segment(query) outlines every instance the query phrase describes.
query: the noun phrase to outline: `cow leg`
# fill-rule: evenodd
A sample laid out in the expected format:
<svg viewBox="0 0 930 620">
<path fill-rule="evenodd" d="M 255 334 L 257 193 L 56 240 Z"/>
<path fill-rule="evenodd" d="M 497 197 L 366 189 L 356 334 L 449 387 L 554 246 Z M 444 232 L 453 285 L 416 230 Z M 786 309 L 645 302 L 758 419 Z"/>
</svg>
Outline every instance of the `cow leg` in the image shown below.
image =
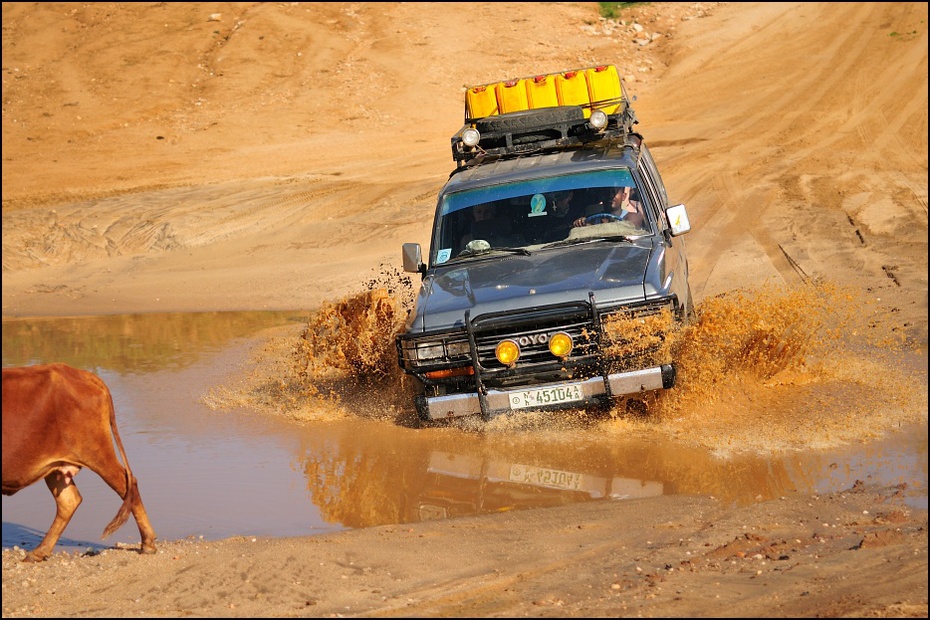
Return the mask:
<svg viewBox="0 0 930 620">
<path fill-rule="evenodd" d="M 51 554 L 54 547 L 70 521 L 75 511 L 82 502 L 82 497 L 72 479 L 71 473 L 66 473 L 56 470 L 46 476 L 45 481 L 56 502 L 56 516 L 51 526 L 40 544 L 23 559 L 27 562 L 39 562 L 44 560 Z"/>
<path fill-rule="evenodd" d="M 144 554 L 151 554 L 156 553 L 156 548 L 154 543 L 156 535 L 150 522 L 139 492 L 137 481 L 133 477 L 132 484 L 132 491 L 134 499 L 132 503 L 132 513 L 139 529 L 141 540 L 141 547 L 140 552 Z"/>
<path fill-rule="evenodd" d="M 133 476 L 128 487 L 126 483 L 126 470 L 114 458 L 112 462 L 108 460 L 100 466 L 93 468 L 101 477 L 124 501 L 124 505 L 117 516 L 107 527 L 104 532 L 104 538 L 124 523 L 129 514 L 123 512 L 127 504 L 136 522 L 141 536 L 141 553 L 147 554 L 156 553 L 155 541 L 156 535 L 150 522 L 139 492 L 137 480 Z"/>
</svg>

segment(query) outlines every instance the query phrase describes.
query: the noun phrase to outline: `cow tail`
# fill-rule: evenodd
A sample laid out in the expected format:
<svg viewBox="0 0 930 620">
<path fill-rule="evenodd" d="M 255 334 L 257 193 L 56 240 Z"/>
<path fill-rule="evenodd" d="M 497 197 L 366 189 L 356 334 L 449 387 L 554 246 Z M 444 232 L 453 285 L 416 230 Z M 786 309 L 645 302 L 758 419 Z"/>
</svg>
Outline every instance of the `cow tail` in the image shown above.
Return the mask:
<svg viewBox="0 0 930 620">
<path fill-rule="evenodd" d="M 107 388 L 107 396 L 109 403 L 109 417 L 111 430 L 124 466 L 126 477 L 126 492 L 121 505 L 116 515 L 103 531 L 102 539 L 106 538 L 121 527 L 128 520 L 132 507 L 136 502 L 138 491 L 137 483 L 133 475 L 116 425 L 115 410 L 111 394 Z"/>
</svg>

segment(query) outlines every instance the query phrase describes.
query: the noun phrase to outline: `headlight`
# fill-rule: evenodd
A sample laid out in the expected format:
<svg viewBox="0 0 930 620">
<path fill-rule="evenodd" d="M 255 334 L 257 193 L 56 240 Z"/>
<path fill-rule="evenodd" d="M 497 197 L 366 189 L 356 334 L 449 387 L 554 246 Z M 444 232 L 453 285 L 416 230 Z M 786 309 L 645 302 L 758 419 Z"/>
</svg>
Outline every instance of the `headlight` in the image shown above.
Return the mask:
<svg viewBox="0 0 930 620">
<path fill-rule="evenodd" d="M 495 352 L 497 359 L 506 366 L 512 366 L 520 356 L 520 348 L 518 344 L 511 340 L 504 340 L 497 345 Z"/>
<path fill-rule="evenodd" d="M 606 113 L 601 110 L 594 110 L 591 114 L 589 121 L 590 125 L 595 129 L 600 130 L 606 127 L 608 122 L 608 118 Z"/>
<path fill-rule="evenodd" d="M 466 341 L 459 341 L 457 342 L 448 342 L 446 345 L 448 356 L 452 358 L 463 356 L 470 356 L 470 344 Z"/>
<path fill-rule="evenodd" d="M 466 357 L 470 355 L 469 342 L 460 340 L 445 342 L 441 340 L 427 340 L 423 341 L 407 340 L 403 345 L 404 357 L 410 361 L 426 362 Z"/>
<path fill-rule="evenodd" d="M 418 343 L 415 345 L 413 359 L 420 361 L 435 359 L 441 359 L 444 355 L 444 348 L 441 342 L 434 342 L 430 343 Z"/>
</svg>

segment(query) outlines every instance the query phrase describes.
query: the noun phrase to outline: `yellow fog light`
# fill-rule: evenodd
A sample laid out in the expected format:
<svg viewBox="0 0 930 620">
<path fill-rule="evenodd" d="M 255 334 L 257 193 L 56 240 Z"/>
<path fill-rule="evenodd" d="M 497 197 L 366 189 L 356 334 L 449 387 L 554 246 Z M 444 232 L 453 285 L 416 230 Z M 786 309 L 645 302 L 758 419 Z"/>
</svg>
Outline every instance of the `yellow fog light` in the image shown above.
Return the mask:
<svg viewBox="0 0 930 620">
<path fill-rule="evenodd" d="M 573 342 L 571 336 L 563 332 L 560 332 L 553 335 L 549 340 L 549 349 L 551 353 L 557 357 L 562 358 L 567 357 L 573 348 Z"/>
<path fill-rule="evenodd" d="M 512 366 L 520 356 L 520 348 L 518 344 L 511 340 L 504 340 L 498 344 L 495 351 L 498 361 L 507 366 Z"/>
</svg>

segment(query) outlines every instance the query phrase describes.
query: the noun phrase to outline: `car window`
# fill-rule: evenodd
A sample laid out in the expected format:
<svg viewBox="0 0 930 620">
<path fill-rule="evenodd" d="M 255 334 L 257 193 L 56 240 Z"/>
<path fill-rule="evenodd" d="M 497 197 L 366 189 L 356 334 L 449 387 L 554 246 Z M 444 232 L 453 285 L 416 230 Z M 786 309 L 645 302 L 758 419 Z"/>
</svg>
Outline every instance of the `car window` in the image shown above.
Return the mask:
<svg viewBox="0 0 930 620">
<path fill-rule="evenodd" d="M 461 255 L 473 241 L 485 241 L 490 248 L 534 246 L 567 239 L 573 223 L 579 218 L 584 218 L 611 210 L 611 199 L 620 187 L 639 189 L 630 168 L 623 167 L 507 183 L 446 193 L 440 197 L 436 224 L 431 247 L 431 263 L 440 264 Z M 651 234 L 652 225 L 647 221 L 641 229 L 646 234 Z"/>
<path fill-rule="evenodd" d="M 641 160 L 648 171 L 650 176 L 655 182 L 655 187 L 659 200 L 659 209 L 664 212 L 669 205 L 667 193 L 664 183 L 649 150 L 645 144 L 641 144 Z"/>
<path fill-rule="evenodd" d="M 647 208 L 656 222 L 660 231 L 666 228 L 665 218 L 657 206 L 661 204 L 659 193 L 656 188 L 657 186 L 649 172 L 648 167 L 641 167 L 640 172 L 642 173 L 643 187 L 645 191 L 646 197 Z"/>
<path fill-rule="evenodd" d="M 585 189 L 618 185 L 635 185 L 629 168 L 617 168 L 527 180 L 503 184 L 499 184 L 447 193 L 440 198 L 439 213 L 444 216 L 459 210 L 470 208 L 481 203 L 530 196 L 537 194 L 572 189 Z"/>
</svg>

